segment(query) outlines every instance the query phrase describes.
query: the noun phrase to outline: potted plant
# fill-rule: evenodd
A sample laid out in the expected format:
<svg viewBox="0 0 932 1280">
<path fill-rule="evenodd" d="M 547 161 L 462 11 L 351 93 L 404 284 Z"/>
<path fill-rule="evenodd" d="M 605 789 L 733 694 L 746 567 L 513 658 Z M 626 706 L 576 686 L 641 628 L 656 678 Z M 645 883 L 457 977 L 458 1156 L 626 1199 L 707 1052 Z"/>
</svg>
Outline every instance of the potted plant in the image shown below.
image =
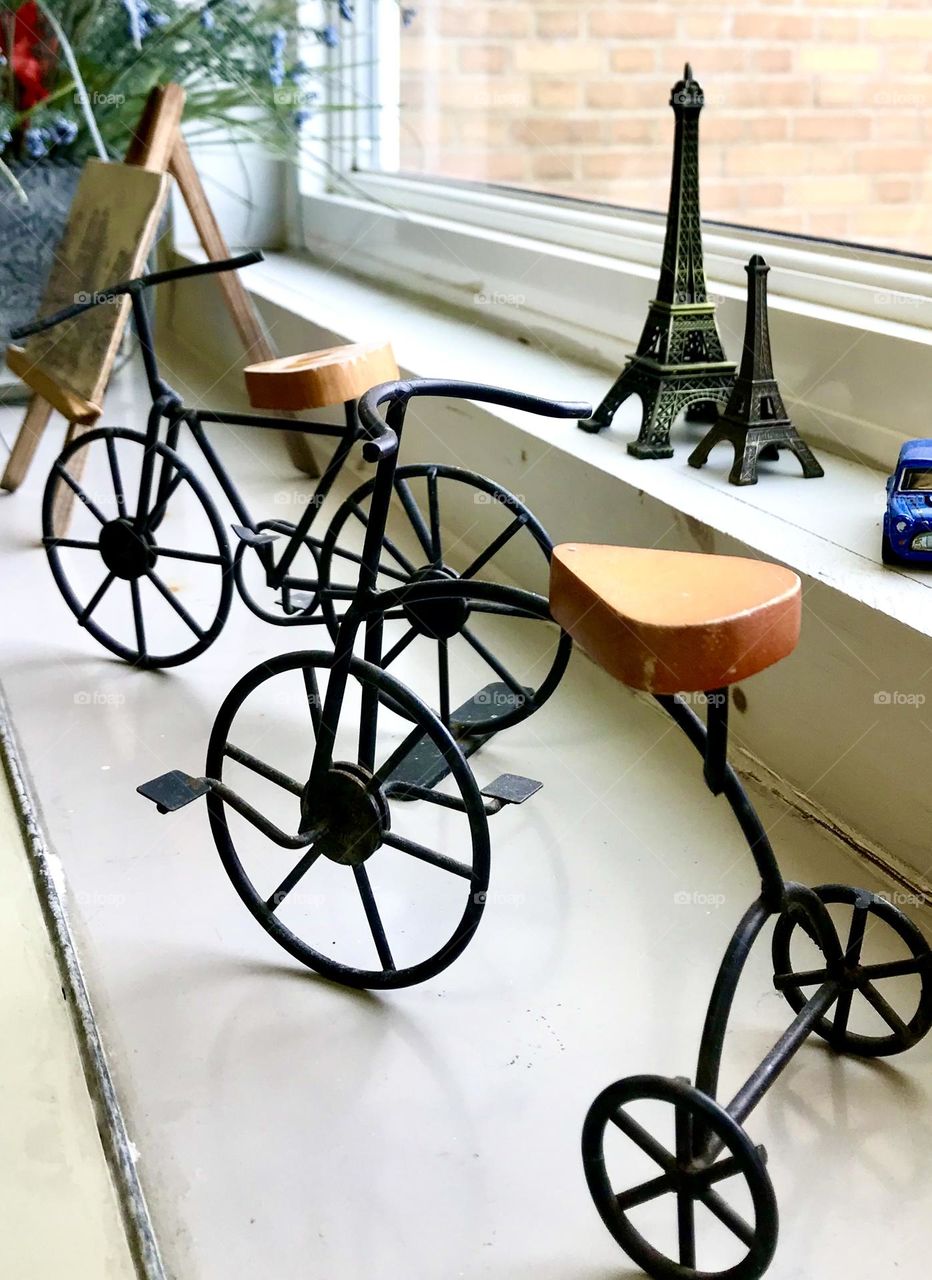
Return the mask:
<svg viewBox="0 0 932 1280">
<path fill-rule="evenodd" d="M 192 147 L 203 141 L 235 145 L 241 141 L 258 142 L 276 155 L 295 154 L 301 147 L 302 127 L 316 110 L 325 108 L 326 51 L 339 43 L 346 23 L 353 21 L 353 4 L 346 0 L 321 0 L 322 24 L 310 28 L 298 21 L 295 0 L 54 0 L 24 0 L 0 5 L 0 348 L 11 328 L 34 315 L 82 164 L 91 155 L 121 159 L 151 87 L 175 81 L 186 89 L 185 130 Z"/>
</svg>

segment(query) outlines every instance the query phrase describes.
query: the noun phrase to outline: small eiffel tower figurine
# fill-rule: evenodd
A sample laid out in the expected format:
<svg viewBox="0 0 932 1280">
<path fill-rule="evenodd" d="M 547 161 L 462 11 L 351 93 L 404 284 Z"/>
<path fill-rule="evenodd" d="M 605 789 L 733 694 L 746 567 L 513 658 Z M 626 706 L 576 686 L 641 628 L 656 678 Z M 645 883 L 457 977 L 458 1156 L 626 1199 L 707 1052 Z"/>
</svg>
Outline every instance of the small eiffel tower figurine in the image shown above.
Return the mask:
<svg viewBox="0 0 932 1280">
<path fill-rule="evenodd" d="M 683 79 L 672 88 L 670 103 L 675 115 L 674 155 L 665 241 L 656 298 L 651 303 L 636 353 L 627 358 L 623 370 L 591 418 L 579 422 L 581 429 L 594 433 L 609 427 L 619 406 L 632 394 L 640 396 L 642 416 L 638 440 L 628 443 L 628 452 L 639 458 L 668 458 L 674 454 L 670 442 L 671 425 L 682 409 L 725 405 L 734 381 L 735 365 L 726 360 L 714 318 L 714 305 L 706 298 L 700 218 L 698 166 L 698 119 L 704 103 L 703 93 L 687 62 Z"/>
<path fill-rule="evenodd" d="M 768 319 L 766 278 L 770 268 L 761 255 L 754 254 L 744 269 L 749 277 L 743 354 L 737 378 L 724 412 L 688 458 L 689 465 L 698 468 L 705 463 L 712 448 L 722 441 L 729 441 L 734 447 L 734 462 L 729 477 L 730 484 L 747 485 L 757 483 L 757 457 L 776 458 L 781 448 L 790 450 L 799 460 L 805 478 L 820 478 L 824 473 L 808 446 L 799 436 L 787 414 L 773 372 Z"/>
</svg>

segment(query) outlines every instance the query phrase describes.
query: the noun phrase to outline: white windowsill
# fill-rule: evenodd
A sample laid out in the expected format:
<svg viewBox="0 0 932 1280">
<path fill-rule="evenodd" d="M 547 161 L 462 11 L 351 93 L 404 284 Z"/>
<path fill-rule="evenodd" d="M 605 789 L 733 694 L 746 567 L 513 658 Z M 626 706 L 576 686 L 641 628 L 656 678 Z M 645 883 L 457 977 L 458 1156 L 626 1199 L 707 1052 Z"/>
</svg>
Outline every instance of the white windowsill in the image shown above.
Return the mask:
<svg viewBox="0 0 932 1280">
<path fill-rule="evenodd" d="M 553 421 L 490 405 L 481 409 L 558 453 L 566 453 L 637 491 L 650 495 L 703 526 L 743 543 L 751 552 L 786 563 L 798 571 L 932 637 L 932 573 L 887 568 L 880 563 L 880 524 L 885 503 L 884 472 L 819 450 L 826 475 L 822 480 L 802 481 L 796 461 L 784 456 L 778 464 L 761 464 L 759 484 L 741 488 L 727 483 L 731 449 L 721 445 L 701 471 L 688 467 L 686 459 L 694 441 L 704 432 L 701 424 L 678 425 L 672 436 L 678 451 L 672 460 L 649 462 L 629 457 L 624 444 L 636 434 L 637 400 L 622 406 L 611 430 L 594 436 L 577 429 L 573 423 Z M 294 254 L 268 253 L 265 261 L 242 275 L 252 294 L 285 315 L 304 320 L 344 341 L 390 338 L 404 375 L 478 380 L 560 398 L 599 401 L 612 379 L 604 370 L 484 329 L 401 295 L 335 272 Z"/>
</svg>

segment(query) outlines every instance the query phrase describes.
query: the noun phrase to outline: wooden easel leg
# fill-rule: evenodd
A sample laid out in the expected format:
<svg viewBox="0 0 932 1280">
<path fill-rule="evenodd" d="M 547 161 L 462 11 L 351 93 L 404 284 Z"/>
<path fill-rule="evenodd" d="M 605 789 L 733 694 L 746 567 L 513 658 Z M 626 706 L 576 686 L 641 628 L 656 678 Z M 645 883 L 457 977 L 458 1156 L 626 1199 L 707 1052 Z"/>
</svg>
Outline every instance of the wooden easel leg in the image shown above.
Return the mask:
<svg viewBox="0 0 932 1280">
<path fill-rule="evenodd" d="M 0 488 L 13 493 L 23 481 L 42 434 L 52 414 L 52 406 L 37 394 L 32 396 L 0 481 Z"/>
<path fill-rule="evenodd" d="M 62 484 L 58 486 L 52 509 L 52 529 L 56 537 L 62 537 L 67 533 L 76 496 L 69 486 Z M 76 482 L 80 482 L 86 461 L 88 450 L 78 450 L 67 465 L 68 472 Z M 69 423 L 63 448 L 94 428 L 76 423 Z"/>
<path fill-rule="evenodd" d="M 187 207 L 201 243 L 209 259 L 215 261 L 230 257 L 231 252 L 218 224 L 185 141 L 179 132 L 171 157 L 169 167 Z M 216 277 L 232 320 L 243 343 L 250 362 L 272 359 L 276 355 L 260 322 L 253 303 L 243 286 L 237 272 L 231 270 Z M 320 477 L 320 471 L 307 437 L 287 430 L 287 423 L 283 421 L 286 445 L 293 464 L 313 478 Z"/>
</svg>

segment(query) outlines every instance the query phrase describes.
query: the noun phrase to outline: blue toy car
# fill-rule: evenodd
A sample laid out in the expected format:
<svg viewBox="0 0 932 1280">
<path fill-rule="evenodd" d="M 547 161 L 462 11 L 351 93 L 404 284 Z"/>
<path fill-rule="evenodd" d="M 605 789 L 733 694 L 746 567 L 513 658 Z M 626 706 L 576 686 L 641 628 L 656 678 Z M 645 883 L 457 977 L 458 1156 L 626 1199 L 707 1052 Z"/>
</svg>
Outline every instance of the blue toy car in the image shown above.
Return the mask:
<svg viewBox="0 0 932 1280">
<path fill-rule="evenodd" d="M 895 472 L 886 481 L 887 505 L 883 520 L 882 559 L 885 564 L 932 565 L 932 439 L 915 439 L 902 445 Z"/>
</svg>

